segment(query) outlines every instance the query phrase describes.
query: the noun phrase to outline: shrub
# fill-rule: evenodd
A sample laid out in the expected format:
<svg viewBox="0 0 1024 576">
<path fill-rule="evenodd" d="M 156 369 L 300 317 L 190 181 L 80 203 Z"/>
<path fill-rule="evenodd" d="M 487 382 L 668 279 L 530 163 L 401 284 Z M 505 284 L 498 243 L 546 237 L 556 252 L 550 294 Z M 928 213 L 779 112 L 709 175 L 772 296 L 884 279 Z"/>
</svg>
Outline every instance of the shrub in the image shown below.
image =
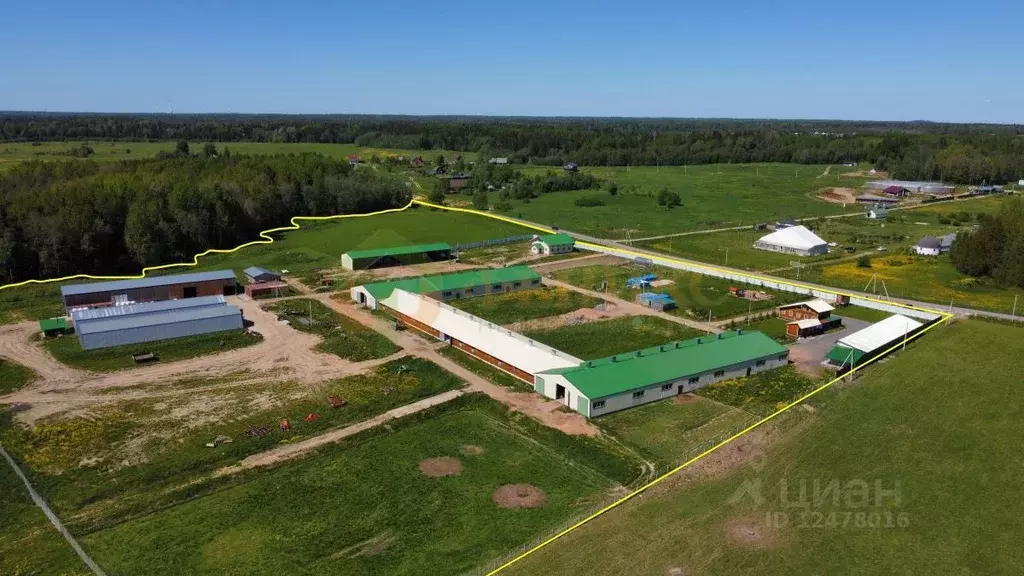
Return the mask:
<svg viewBox="0 0 1024 576">
<path fill-rule="evenodd" d="M 862 268 L 871 268 L 872 264 L 871 263 L 871 258 L 866 255 L 862 255 L 864 256 L 859 257 L 857 261 L 857 267 Z"/>
<path fill-rule="evenodd" d="M 578 198 L 574 201 L 574 204 L 579 207 L 585 207 L 604 206 L 605 202 L 601 198 L 593 196 L 584 197 Z"/>
</svg>

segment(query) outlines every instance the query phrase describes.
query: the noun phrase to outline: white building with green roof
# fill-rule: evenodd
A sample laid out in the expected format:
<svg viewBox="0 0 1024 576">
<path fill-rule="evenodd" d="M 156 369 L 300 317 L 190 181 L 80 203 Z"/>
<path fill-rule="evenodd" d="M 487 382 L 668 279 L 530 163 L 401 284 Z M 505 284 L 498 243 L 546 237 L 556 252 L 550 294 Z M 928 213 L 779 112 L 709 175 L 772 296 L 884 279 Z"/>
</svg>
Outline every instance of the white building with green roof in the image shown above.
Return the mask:
<svg viewBox="0 0 1024 576">
<path fill-rule="evenodd" d="M 581 363 L 577 366 L 546 370 L 535 375 L 535 391 L 559 401 L 588 417 L 595 417 L 685 393 L 719 381 L 737 378 L 788 365 L 789 350 L 761 332 L 746 332 L 742 330 L 669 343 L 660 346 Z"/>
<path fill-rule="evenodd" d="M 452 258 L 453 247 L 446 243 L 410 245 L 370 249 L 354 250 L 342 254 L 341 259 L 342 267 L 347 270 L 356 270 L 396 266 L 448 260 Z"/>
<path fill-rule="evenodd" d="M 574 250 L 575 239 L 567 234 L 562 233 L 535 236 L 531 244 L 531 251 L 533 254 L 548 255 L 553 254 L 570 253 Z"/>
<path fill-rule="evenodd" d="M 539 274 L 527 266 L 514 266 L 504 268 L 467 270 L 459 272 L 406 278 L 370 283 L 354 287 L 350 291 L 351 300 L 375 310 L 379 302 L 389 297 L 396 288 L 418 294 L 422 294 L 441 301 L 509 292 L 541 287 L 541 278 Z"/>
</svg>

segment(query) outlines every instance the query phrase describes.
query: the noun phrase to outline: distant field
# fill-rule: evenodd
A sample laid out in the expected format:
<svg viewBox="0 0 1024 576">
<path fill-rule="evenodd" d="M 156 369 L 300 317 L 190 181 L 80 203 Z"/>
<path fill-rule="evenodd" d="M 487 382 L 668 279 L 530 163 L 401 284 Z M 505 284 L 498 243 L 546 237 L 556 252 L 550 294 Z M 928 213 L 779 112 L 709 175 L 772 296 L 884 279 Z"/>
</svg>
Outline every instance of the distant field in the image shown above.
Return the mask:
<svg viewBox="0 0 1024 576">
<path fill-rule="evenodd" d="M 588 464 L 565 438 L 553 437 L 531 421 L 511 419 L 488 399 L 475 397 L 460 403 L 462 407 L 442 406 L 430 415 L 393 421 L 391 432 L 375 428 L 339 446 L 330 446 L 305 459 L 250 476 L 230 488 L 84 536 L 84 544 L 111 573 L 152 574 L 184 573 L 197 574 L 421 574 L 425 571 L 446 574 L 464 572 L 531 539 L 596 505 L 616 483 Z M 503 509 L 491 499 L 496 487 L 514 483 L 531 484 L 546 492 L 545 505 L 528 509 Z M 462 473 L 445 477 L 427 477 L 417 467 L 423 459 L 440 457 L 458 458 Z"/>
<path fill-rule="evenodd" d="M 309 298 L 296 298 L 268 305 L 266 309 L 289 321 L 291 327 L 304 332 L 315 334 L 324 339 L 316 349 L 356 362 L 385 357 L 402 350 L 381 334 L 351 319 L 336 312 L 320 302 Z"/>
<path fill-rule="evenodd" d="M 884 364 L 871 367 L 858 382 L 830 390 L 813 400 L 815 413 L 796 410 L 778 426 L 771 442 L 751 445 L 695 469 L 686 480 L 669 481 L 534 554 L 509 570 L 508 574 L 723 574 L 958 573 L 1011 574 L 1024 564 L 1024 548 L 1003 545 L 1024 538 L 1024 503 L 1005 488 L 1017 484 L 1024 456 L 1012 442 L 992 442 L 991 438 L 1016 438 L 1024 434 L 1020 403 L 1013 400 L 1024 350 L 1024 329 L 1002 325 L 968 321 L 937 329 Z M 835 481 L 839 498 L 812 499 L 814 483 L 823 488 Z M 898 488 L 898 499 L 881 491 Z"/>
<path fill-rule="evenodd" d="M 161 362 L 169 362 L 222 352 L 229 350 L 258 344 L 262 339 L 258 334 L 245 332 L 240 330 L 227 331 L 173 339 L 91 350 L 82 350 L 77 337 L 72 335 L 46 339 L 43 347 L 59 361 L 68 366 L 101 372 L 108 372 L 139 367 L 132 358 L 133 354 L 150 352 L 157 355 Z"/>
<path fill-rule="evenodd" d="M 682 325 L 656 317 L 644 316 L 635 316 L 575 325 L 568 325 L 556 329 L 523 331 L 523 335 L 585 360 L 594 359 L 654 346 L 671 341 L 696 337 L 704 333 Z"/>
<path fill-rule="evenodd" d="M 583 167 L 582 170 L 604 180 L 618 182 L 620 193 L 616 197 L 599 190 L 551 193 L 525 203 L 514 200 L 511 215 L 605 238 L 620 239 L 694 230 L 752 224 L 787 217 L 804 217 L 843 213 L 852 210 L 816 199 L 812 193 L 821 188 L 835 186 L 855 187 L 866 180 L 861 178 L 840 177 L 840 173 L 854 169 L 832 166 L 828 176 L 823 176 L 826 166 L 775 164 L 743 164 L 659 167 Z M 655 196 L 662 187 L 680 193 L 682 205 L 668 210 L 657 204 Z M 597 207 L 576 207 L 573 202 L 579 197 L 599 195 L 607 204 Z M 521 169 L 527 175 L 544 174 L 552 167 L 527 167 Z"/>
<path fill-rule="evenodd" d="M 89 158 L 98 161 L 113 161 L 154 157 L 159 152 L 171 152 L 175 150 L 177 141 L 138 142 L 118 141 L 68 141 L 64 142 L 43 142 L 36 144 L 25 142 L 0 142 L 0 168 L 29 160 L 79 160 L 70 153 L 83 145 L 91 147 L 93 151 Z M 335 158 L 343 158 L 355 153 L 368 162 L 371 157 L 402 156 L 409 158 L 422 155 L 425 160 L 432 161 L 441 154 L 450 159 L 461 153 L 467 162 L 475 157 L 474 153 L 445 150 L 409 150 L 362 147 L 351 144 L 250 142 L 213 142 L 221 153 L 226 148 L 232 153 L 256 155 L 315 153 Z M 190 152 L 200 153 L 206 142 L 190 141 Z"/>
<path fill-rule="evenodd" d="M 770 309 L 782 304 L 801 300 L 806 296 L 785 292 L 772 293 L 772 299 L 754 301 L 732 296 L 729 292 L 729 287 L 750 288 L 744 284 L 714 277 L 657 266 L 644 268 L 632 265 L 611 266 L 601 265 L 575 268 L 554 272 L 553 276 L 558 279 L 583 288 L 600 290 L 603 283 L 607 282 L 608 291 L 626 300 L 633 301 L 639 291 L 626 287 L 626 279 L 648 273 L 654 273 L 661 279 L 673 280 L 674 284 L 652 288 L 655 292 L 669 293 L 676 301 L 678 308 L 668 313 L 677 315 L 707 320 L 710 311 L 714 320 Z"/>
<path fill-rule="evenodd" d="M 563 288 L 544 287 L 536 289 L 525 290 L 504 294 L 462 299 L 449 302 L 452 306 L 500 325 L 559 315 L 583 308 L 591 308 L 603 301 Z"/>
</svg>

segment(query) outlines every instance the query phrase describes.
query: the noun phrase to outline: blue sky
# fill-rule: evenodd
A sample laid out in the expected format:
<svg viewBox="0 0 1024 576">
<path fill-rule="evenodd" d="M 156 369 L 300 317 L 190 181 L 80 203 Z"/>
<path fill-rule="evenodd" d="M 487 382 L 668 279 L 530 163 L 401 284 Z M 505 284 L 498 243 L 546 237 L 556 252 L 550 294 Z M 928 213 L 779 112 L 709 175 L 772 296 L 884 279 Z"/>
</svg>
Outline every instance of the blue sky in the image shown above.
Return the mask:
<svg viewBox="0 0 1024 576">
<path fill-rule="evenodd" d="M 240 112 L 820 118 L 1024 123 L 1024 3 L 1017 0 L 900 0 L 855 2 L 744 0 L 617 2 L 454 2 L 234 1 L 98 2 L 32 0 L 13 3 L 3 10 L 4 34 L 0 35 L 0 109 L 119 112 Z"/>
</svg>

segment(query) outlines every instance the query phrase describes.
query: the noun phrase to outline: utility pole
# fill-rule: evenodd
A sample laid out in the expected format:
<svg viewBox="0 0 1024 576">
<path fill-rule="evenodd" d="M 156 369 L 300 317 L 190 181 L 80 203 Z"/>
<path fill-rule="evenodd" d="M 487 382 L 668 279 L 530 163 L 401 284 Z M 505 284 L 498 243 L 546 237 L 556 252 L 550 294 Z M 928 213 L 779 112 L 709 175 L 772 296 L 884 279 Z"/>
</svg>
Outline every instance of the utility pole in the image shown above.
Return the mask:
<svg viewBox="0 0 1024 576">
<path fill-rule="evenodd" d="M 1012 320 L 1015 320 L 1015 313 L 1017 305 L 1018 296 L 1019 295 L 1015 294 L 1014 302 L 1011 317 Z"/>
</svg>

